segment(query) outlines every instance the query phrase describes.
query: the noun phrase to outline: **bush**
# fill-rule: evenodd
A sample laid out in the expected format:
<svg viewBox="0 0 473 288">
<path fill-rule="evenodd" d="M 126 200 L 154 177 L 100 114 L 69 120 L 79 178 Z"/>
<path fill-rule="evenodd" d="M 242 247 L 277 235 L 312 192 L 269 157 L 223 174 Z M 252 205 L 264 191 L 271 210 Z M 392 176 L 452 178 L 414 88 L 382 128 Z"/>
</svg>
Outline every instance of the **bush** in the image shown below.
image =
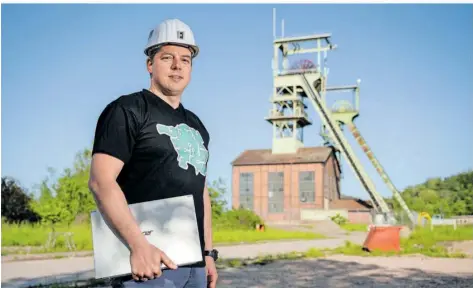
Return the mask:
<svg viewBox="0 0 473 288">
<path fill-rule="evenodd" d="M 250 210 L 241 208 L 239 209 L 235 209 L 229 210 L 224 212 L 213 220 L 213 226 L 217 229 L 229 229 L 250 230 L 254 230 L 257 224 L 264 224 L 263 220 L 255 213 Z"/>
<path fill-rule="evenodd" d="M 331 220 L 337 224 L 340 225 L 346 224 L 348 221 L 349 220 L 339 214 L 338 212 L 336 215 L 331 217 Z"/>
<path fill-rule="evenodd" d="M 226 208 L 227 202 L 223 199 L 227 192 L 227 188 L 224 181 L 221 178 L 211 184 L 208 184 L 208 188 L 211 200 L 212 210 L 212 223 L 215 230 L 255 230 L 257 224 L 264 224 L 262 219 L 257 214 L 250 210 L 241 208 L 228 210 Z"/>
</svg>

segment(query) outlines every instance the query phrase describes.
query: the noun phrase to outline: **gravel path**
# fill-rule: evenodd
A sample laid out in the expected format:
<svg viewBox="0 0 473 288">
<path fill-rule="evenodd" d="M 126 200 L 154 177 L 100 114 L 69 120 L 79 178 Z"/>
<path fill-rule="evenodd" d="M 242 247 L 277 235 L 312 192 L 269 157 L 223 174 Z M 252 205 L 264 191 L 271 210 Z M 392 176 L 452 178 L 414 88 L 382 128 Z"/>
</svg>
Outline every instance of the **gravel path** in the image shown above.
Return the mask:
<svg viewBox="0 0 473 288">
<path fill-rule="evenodd" d="M 427 258 L 422 256 L 410 257 L 365 257 L 336 255 L 320 259 L 289 261 L 279 261 L 261 266 L 257 265 L 240 268 L 233 268 L 219 269 L 219 282 L 217 287 L 222 288 L 289 288 L 293 287 L 310 288 L 318 287 L 343 288 L 347 287 L 364 288 L 405 288 L 409 287 L 416 288 L 462 288 L 473 287 L 473 259 L 455 259 Z M 93 277 L 93 270 L 86 270 L 74 275 L 66 273 L 70 267 L 64 265 L 68 259 L 47 261 L 56 261 L 59 274 L 65 271 L 61 276 L 62 280 L 74 280 L 75 275 L 82 279 Z M 2 287 L 20 287 L 21 282 L 18 278 L 14 283 L 2 283 Z M 36 266 L 36 271 L 47 270 L 46 263 Z M 76 264 L 83 262 L 87 264 L 90 258 L 77 258 Z M 24 285 L 31 285 L 31 281 L 24 281 Z M 23 262 L 11 262 L 20 264 Z"/>
<path fill-rule="evenodd" d="M 2 262 L 2 287 L 26 287 L 30 285 L 35 285 L 56 282 L 73 281 L 94 278 L 93 267 L 94 269 L 93 257 L 79 257 L 56 259 L 19 261 Z M 321 248 L 334 248 L 338 246 L 343 245 L 345 240 L 349 240 L 355 243 L 361 244 L 366 236 L 356 234 L 342 239 L 330 239 L 304 240 L 280 242 L 273 242 L 254 244 L 245 244 L 230 246 L 217 247 L 220 253 L 220 258 L 253 258 L 258 256 L 267 254 L 288 253 L 294 251 L 303 252 L 313 247 Z"/>
<path fill-rule="evenodd" d="M 219 269 L 220 283 L 216 286 L 223 288 L 283 288 L 300 287 L 343 288 L 347 287 L 364 288 L 405 288 L 409 287 L 422 288 L 462 288 L 473 287 L 473 259 L 428 259 L 424 257 L 391 257 L 387 258 L 379 257 L 373 258 L 349 256 L 332 256 L 322 259 L 291 261 L 279 261 L 263 266 L 254 266 L 237 269 Z"/>
<path fill-rule="evenodd" d="M 238 269 L 219 269 L 220 279 L 219 288 L 240 287 L 250 288 L 281 287 L 381 287 L 443 287 L 453 288 L 473 287 L 473 259 L 444 259 L 420 257 L 363 257 L 331 256 L 323 259 L 292 261 L 280 261 L 261 266 L 250 266 Z M 89 279 L 94 277 L 92 257 L 78 257 L 58 259 L 2 262 L 2 287 L 26 287 L 33 285 Z M 294 241 L 239 245 L 218 247 L 222 258 L 246 258 L 266 254 L 272 254 L 296 251 L 305 251 L 312 247 L 323 248 L 333 248 L 343 244 L 346 239 L 360 244 L 364 239 L 363 234 L 342 239 L 330 239 L 303 241 Z"/>
<path fill-rule="evenodd" d="M 473 259 L 448 259 L 428 258 L 419 256 L 415 257 L 378 257 L 374 258 L 350 256 L 330 256 L 322 259 L 290 261 L 278 261 L 262 266 L 250 266 L 242 268 L 228 268 L 219 270 L 220 277 L 218 287 L 227 288 L 257 288 L 324 287 L 346 287 L 365 288 L 370 287 L 391 288 L 395 287 L 444 288 L 460 288 L 473 287 Z M 66 263 L 67 259 L 46 261 L 55 261 L 56 272 L 61 275 L 55 279 L 66 281 L 77 279 L 85 279 L 93 277 L 93 270 L 86 270 L 72 274 L 66 272 L 72 268 L 89 265 L 90 258 L 76 258 L 74 262 Z M 26 273 L 24 280 L 18 279 L 12 283 L 2 283 L 2 287 L 19 287 L 34 284 L 28 281 L 28 273 Z M 49 263 L 37 263 L 36 272 L 47 271 Z M 23 262 L 11 262 L 19 265 L 24 264 Z M 75 263 L 76 267 L 70 267 L 71 263 Z M 41 280 L 35 283 L 40 284 Z M 6 274 L 2 270 L 2 275 Z"/>
</svg>

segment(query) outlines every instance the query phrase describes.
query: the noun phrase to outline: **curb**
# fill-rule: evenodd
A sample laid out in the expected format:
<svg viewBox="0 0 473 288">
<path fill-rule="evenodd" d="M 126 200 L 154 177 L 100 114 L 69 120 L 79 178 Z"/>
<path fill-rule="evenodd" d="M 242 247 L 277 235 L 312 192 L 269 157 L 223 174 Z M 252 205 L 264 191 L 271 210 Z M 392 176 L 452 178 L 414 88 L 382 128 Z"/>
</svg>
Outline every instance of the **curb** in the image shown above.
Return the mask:
<svg viewBox="0 0 473 288">
<path fill-rule="evenodd" d="M 2 256 L 1 263 L 13 262 L 22 261 L 47 260 L 52 259 L 71 258 L 80 257 L 86 257 L 93 256 L 93 251 L 79 251 L 77 252 L 59 252 L 53 253 L 31 254 L 14 254 L 10 255 Z"/>
</svg>

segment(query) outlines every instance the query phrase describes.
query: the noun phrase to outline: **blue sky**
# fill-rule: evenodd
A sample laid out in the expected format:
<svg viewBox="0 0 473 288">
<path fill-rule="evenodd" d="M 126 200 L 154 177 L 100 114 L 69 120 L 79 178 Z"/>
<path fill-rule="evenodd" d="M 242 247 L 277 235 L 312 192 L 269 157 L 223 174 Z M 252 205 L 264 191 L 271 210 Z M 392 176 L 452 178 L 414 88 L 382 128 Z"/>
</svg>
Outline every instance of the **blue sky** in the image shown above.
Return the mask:
<svg viewBox="0 0 473 288">
<path fill-rule="evenodd" d="M 272 90 L 272 8 L 277 7 L 278 21 L 285 18 L 285 36 L 330 32 L 339 49 L 329 54 L 330 84 L 354 84 L 357 78 L 361 78 L 361 112 L 356 124 L 398 188 L 422 182 L 428 177 L 443 177 L 473 168 L 473 115 L 473 59 L 472 6 L 455 5 L 160 5 L 2 5 L 2 176 L 14 176 L 30 191 L 47 175 L 47 166 L 59 171 L 72 165 L 75 153 L 91 145 L 97 117 L 106 104 L 119 96 L 149 87 L 143 50 L 150 29 L 166 18 L 179 18 L 191 26 L 202 51 L 195 63 L 192 82 L 183 96 L 184 106 L 198 114 L 211 133 L 209 178 L 223 177 L 230 188 L 231 161 L 246 149 L 271 148 L 272 128 L 264 119 L 270 108 L 269 98 Z M 369 197 L 344 161 L 343 194 L 365 198 Z M 391 195 L 351 136 L 345 134 L 380 191 L 385 196 Z M 320 145 L 319 130 L 320 121 L 313 107 L 309 106 L 308 112 L 315 123 L 304 132 L 306 146 Z"/>
</svg>

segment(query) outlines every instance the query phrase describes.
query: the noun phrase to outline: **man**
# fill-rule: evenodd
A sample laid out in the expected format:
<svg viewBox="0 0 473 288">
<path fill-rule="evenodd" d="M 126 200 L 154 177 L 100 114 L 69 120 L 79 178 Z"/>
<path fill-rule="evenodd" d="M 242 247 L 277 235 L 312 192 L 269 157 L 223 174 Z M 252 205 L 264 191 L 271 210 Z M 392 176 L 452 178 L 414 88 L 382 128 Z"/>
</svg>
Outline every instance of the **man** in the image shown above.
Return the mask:
<svg viewBox="0 0 473 288">
<path fill-rule="evenodd" d="M 182 95 L 191 78 L 192 62 L 200 50 L 195 44 L 193 33 L 187 25 L 179 20 L 173 19 L 163 22 L 150 32 L 145 50 L 147 57 L 147 70 L 150 75 L 150 87 L 141 91 L 120 97 L 108 104 L 99 117 L 96 129 L 89 185 L 103 216 L 119 233 L 126 242 L 130 250 L 130 258 L 133 280 L 125 282 L 125 286 L 134 285 L 152 287 L 216 287 L 217 275 L 215 264 L 217 252 L 212 247 L 211 212 L 210 198 L 206 185 L 206 175 L 208 156 L 209 135 L 204 125 L 196 115 L 182 106 L 181 101 Z M 152 245 L 145 239 L 128 208 L 128 204 L 191 194 L 194 198 L 202 251 L 204 262 L 178 268 L 159 248 Z M 185 147 L 175 147 L 170 137 L 169 129 L 175 130 L 180 137 L 179 144 L 186 140 Z M 161 271 L 160 266 L 161 262 L 170 268 Z"/>
</svg>

